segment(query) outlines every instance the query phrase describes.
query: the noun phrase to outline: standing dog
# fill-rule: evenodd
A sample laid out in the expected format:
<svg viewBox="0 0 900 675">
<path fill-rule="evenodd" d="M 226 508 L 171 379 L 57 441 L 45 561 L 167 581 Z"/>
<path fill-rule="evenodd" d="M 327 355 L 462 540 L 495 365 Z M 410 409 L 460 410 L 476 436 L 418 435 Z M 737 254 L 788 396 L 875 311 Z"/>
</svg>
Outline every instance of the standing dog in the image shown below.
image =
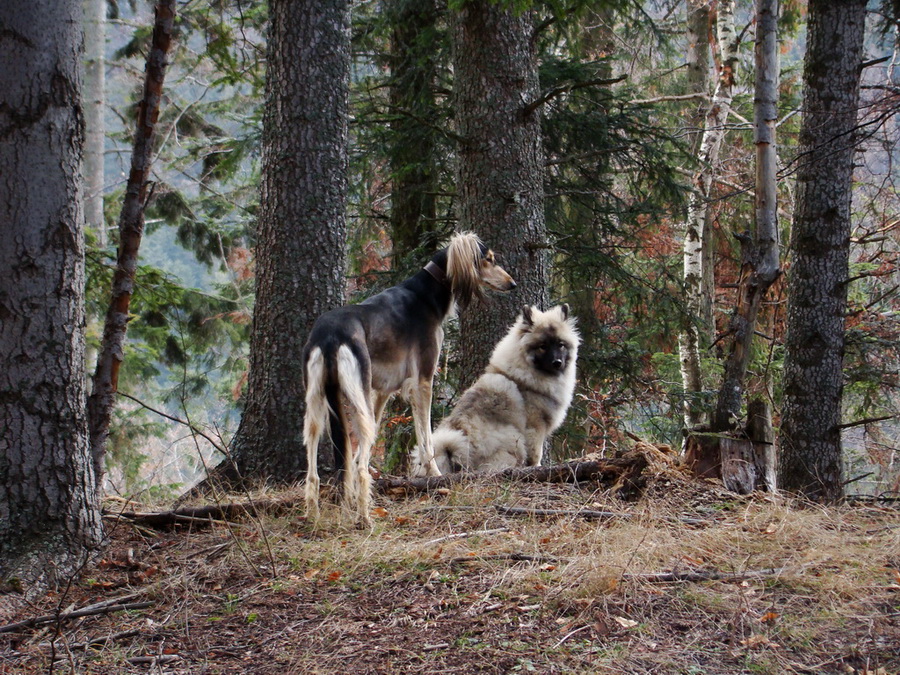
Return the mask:
<svg viewBox="0 0 900 675">
<path fill-rule="evenodd" d="M 577 353 L 580 341 L 574 318 L 568 317 L 569 307 L 564 303 L 545 312 L 526 306 L 508 333 L 496 346 L 485 373 L 465 392 L 451 414 L 443 420 L 434 434 L 435 456 L 439 469 L 444 473 L 461 470 L 490 471 L 540 464 L 545 440 L 562 422 L 573 397 Z"/>
<path fill-rule="evenodd" d="M 336 469 L 344 471 L 344 501 L 354 504 L 361 524 L 369 524 L 370 483 L 369 460 L 382 412 L 390 396 L 399 391 L 411 404 L 417 441 L 413 462 L 413 474 L 440 475 L 434 460 L 430 413 L 433 380 L 443 339 L 442 323 L 457 305 L 464 307 L 482 294 L 485 287 L 505 292 L 517 286 L 509 274 L 496 263 L 494 254 L 473 233 L 454 234 L 447 247 L 436 253 L 429 263 L 414 276 L 356 305 L 346 306 L 327 312 L 315 322 L 303 352 L 306 384 L 306 409 L 303 432 L 309 465 L 304 493 L 308 515 L 318 518 L 319 479 L 317 467 L 317 449 L 326 425 L 334 448 Z M 352 466 L 348 465 L 351 449 L 347 429 L 348 421 L 355 434 L 358 447 Z"/>
</svg>

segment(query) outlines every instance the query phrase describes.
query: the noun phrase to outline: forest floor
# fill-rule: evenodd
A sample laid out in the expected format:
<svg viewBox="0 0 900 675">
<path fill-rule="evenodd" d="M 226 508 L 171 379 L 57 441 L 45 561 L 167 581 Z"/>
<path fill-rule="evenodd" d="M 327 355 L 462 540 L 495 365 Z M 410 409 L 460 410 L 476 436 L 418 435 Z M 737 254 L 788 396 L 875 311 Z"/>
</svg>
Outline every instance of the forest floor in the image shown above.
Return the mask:
<svg viewBox="0 0 900 675">
<path fill-rule="evenodd" d="M 317 528 L 305 520 L 300 509 L 248 518 L 236 523 L 187 521 L 163 532 L 107 516 L 111 542 L 103 557 L 66 590 L 26 603 L 16 594 L 0 595 L 0 629 L 14 622 L 107 603 L 131 608 L 44 623 L 0 633 L 0 673 L 315 674 L 412 673 L 853 673 L 900 674 L 900 509 L 868 503 L 825 508 L 765 495 L 736 496 L 714 481 L 690 479 L 674 467 L 655 467 L 639 500 L 625 503 L 596 485 L 524 484 L 474 479 L 431 495 L 400 499 L 376 496 L 374 529 L 357 531 L 337 507 L 327 507 Z M 283 492 L 256 495 L 257 500 L 292 497 Z"/>
</svg>

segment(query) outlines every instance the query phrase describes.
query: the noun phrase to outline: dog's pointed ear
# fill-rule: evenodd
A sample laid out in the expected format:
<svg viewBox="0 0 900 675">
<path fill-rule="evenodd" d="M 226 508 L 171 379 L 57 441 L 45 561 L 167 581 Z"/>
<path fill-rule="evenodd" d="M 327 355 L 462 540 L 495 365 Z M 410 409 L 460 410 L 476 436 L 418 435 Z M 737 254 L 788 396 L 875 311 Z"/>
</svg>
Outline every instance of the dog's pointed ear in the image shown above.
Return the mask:
<svg viewBox="0 0 900 675">
<path fill-rule="evenodd" d="M 523 307 L 522 314 L 523 319 L 524 323 L 527 327 L 531 327 L 534 323 L 531 306 L 527 305 Z"/>
<path fill-rule="evenodd" d="M 564 321 L 568 319 L 569 315 L 569 306 L 566 302 L 560 306 L 562 317 Z"/>
</svg>

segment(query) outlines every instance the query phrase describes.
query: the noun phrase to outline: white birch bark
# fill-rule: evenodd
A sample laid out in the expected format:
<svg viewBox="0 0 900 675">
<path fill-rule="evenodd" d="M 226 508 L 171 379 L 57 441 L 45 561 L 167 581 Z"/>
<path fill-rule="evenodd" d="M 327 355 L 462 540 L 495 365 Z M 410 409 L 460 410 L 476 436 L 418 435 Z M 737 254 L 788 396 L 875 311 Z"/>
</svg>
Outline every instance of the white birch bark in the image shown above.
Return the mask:
<svg viewBox="0 0 900 675">
<path fill-rule="evenodd" d="M 705 118 L 698 156 L 700 167 L 694 178 L 694 189 L 689 200 L 683 251 L 684 265 L 685 301 L 688 318 L 679 340 L 682 381 L 685 395 L 684 424 L 689 429 L 702 423 L 702 417 L 694 400 L 702 388 L 700 361 L 700 337 L 699 322 L 703 312 L 704 249 L 708 246 L 705 225 L 708 219 L 709 199 L 727 119 L 731 109 L 734 75 L 737 62 L 738 38 L 734 23 L 734 0 L 721 0 L 718 4 L 716 25 L 718 50 L 720 55 L 719 77 L 713 97 Z"/>
</svg>

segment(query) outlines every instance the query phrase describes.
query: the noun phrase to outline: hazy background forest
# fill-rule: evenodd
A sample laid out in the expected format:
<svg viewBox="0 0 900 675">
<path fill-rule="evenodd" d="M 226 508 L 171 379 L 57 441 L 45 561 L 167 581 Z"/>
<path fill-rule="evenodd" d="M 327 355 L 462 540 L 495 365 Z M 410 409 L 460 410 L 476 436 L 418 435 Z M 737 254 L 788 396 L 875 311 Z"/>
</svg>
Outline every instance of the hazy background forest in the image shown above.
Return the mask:
<svg viewBox="0 0 900 675">
<path fill-rule="evenodd" d="M 654 442 L 682 447 L 684 389 L 679 364 L 678 334 L 686 319 L 682 254 L 685 218 L 701 133 L 697 111 L 709 97 L 692 96 L 686 60 L 690 41 L 683 2 L 555 4 L 538 36 L 540 87 L 546 95 L 542 121 L 546 226 L 551 254 L 551 299 L 571 303 L 584 335 L 575 403 L 550 452 L 553 461 L 595 452 L 611 457 L 622 445 L 626 430 Z M 218 461 L 214 447 L 156 410 L 195 425 L 227 445 L 238 424 L 248 365 L 248 334 L 254 303 L 254 229 L 259 192 L 266 14 L 265 3 L 190 2 L 180 6 L 176 40 L 165 88 L 144 238 L 115 418 L 108 446 L 105 490 L 123 495 L 175 496 Z M 348 299 L 358 300 L 395 282 L 422 264 L 455 227 L 453 80 L 445 7 L 427 1 L 418 15 L 399 0 L 352 4 L 352 41 Z M 856 156 L 844 406 L 844 456 L 850 491 L 869 494 L 900 489 L 898 406 L 898 256 L 900 252 L 897 183 L 897 30 L 871 2 L 865 49 L 858 151 Z M 110 7 L 104 35 L 87 23 L 86 41 L 105 43 L 103 224 L 88 223 L 88 346 L 98 346 L 116 248 L 115 227 L 130 159 L 134 103 L 139 96 L 153 7 L 143 2 L 122 2 Z M 707 207 L 714 238 L 707 244 L 714 271 L 712 309 L 717 336 L 722 337 L 734 306 L 740 253 L 737 235 L 749 229 L 753 216 L 753 7 L 739 2 L 734 19 L 739 39 L 733 96 Z M 784 261 L 793 206 L 806 19 L 805 2 L 785 0 L 779 22 L 780 81 L 778 91 L 778 217 Z M 781 279 L 766 296 L 746 382 L 748 392 L 762 394 L 779 410 L 786 298 Z M 416 233 L 402 232 L 393 214 L 392 189 L 424 163 L 428 167 L 430 214 Z M 434 70 L 434 86 L 416 100 L 397 103 L 393 78 L 399 72 L 392 48 L 400 31 L 412 31 L 419 60 L 405 67 Z M 395 469 L 413 437 L 407 410 L 400 404 L 391 407 L 379 466 Z M 722 376 L 723 343 L 714 336 L 702 349 L 702 391 L 689 394 L 692 405 L 709 410 Z M 454 324 L 450 324 L 433 416 L 439 421 L 458 394 Z M 713 20 L 708 35 L 713 82 L 718 61 Z M 413 131 L 403 130 L 398 120 L 412 121 Z"/>
</svg>

